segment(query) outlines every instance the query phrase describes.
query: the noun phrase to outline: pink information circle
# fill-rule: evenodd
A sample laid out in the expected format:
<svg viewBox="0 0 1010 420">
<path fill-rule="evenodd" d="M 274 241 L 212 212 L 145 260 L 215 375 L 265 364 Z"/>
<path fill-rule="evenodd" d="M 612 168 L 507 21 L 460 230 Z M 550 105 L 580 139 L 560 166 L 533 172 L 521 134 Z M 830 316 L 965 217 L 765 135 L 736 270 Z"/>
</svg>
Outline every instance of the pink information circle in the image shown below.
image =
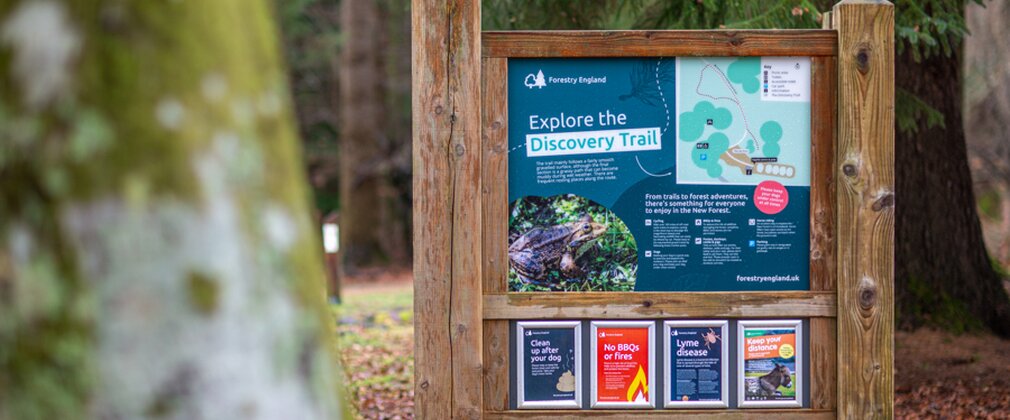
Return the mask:
<svg viewBox="0 0 1010 420">
<path fill-rule="evenodd" d="M 785 209 L 789 202 L 788 192 L 784 186 L 780 183 L 775 181 L 767 180 L 758 184 L 755 190 L 753 200 L 757 209 L 766 214 L 772 215 L 780 212 Z"/>
</svg>

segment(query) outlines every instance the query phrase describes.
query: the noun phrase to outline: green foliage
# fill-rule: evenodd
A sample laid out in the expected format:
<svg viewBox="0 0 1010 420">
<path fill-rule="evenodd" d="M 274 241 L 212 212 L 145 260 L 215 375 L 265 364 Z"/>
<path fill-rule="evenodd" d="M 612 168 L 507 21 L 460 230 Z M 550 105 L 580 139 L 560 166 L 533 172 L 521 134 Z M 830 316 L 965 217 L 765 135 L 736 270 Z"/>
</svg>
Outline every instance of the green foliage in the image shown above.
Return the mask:
<svg viewBox="0 0 1010 420">
<path fill-rule="evenodd" d="M 895 17 L 895 26 L 898 54 L 907 48 L 916 61 L 938 54 L 951 56 L 961 42 L 969 33 L 964 17 L 965 5 L 973 2 L 984 6 L 982 0 L 896 0 L 895 5 L 898 12 Z"/>
<path fill-rule="evenodd" d="M 923 126 L 927 129 L 937 127 L 946 128 L 945 117 L 941 112 L 907 90 L 900 88 L 896 88 L 895 102 L 896 110 L 896 124 L 899 130 L 907 134 L 914 134 Z"/>
<path fill-rule="evenodd" d="M 510 244 L 521 235 L 537 227 L 545 228 L 578 221 L 584 215 L 589 215 L 595 222 L 607 225 L 606 231 L 579 260 L 581 268 L 586 272 L 583 278 L 565 279 L 557 269 L 549 270 L 542 282 L 555 287 L 523 283 L 514 270 L 510 269 L 508 279 L 510 290 L 523 292 L 555 290 L 572 291 L 633 291 L 638 267 L 636 241 L 624 222 L 606 208 L 585 198 L 574 195 L 558 195 L 550 197 L 525 197 L 512 204 L 509 225 Z"/>
<path fill-rule="evenodd" d="M 551 0 L 497 0 L 483 2 L 482 13 L 482 23 L 486 30 L 553 29 L 609 29 L 625 26 L 633 23 L 628 20 L 633 13 L 628 1 L 618 0 L 581 1 Z"/>
<path fill-rule="evenodd" d="M 964 39 L 969 33 L 964 16 L 964 9 L 970 2 L 985 6 L 981 0 L 895 0 L 897 11 L 895 18 L 896 46 L 898 54 L 908 51 L 916 62 L 937 55 L 952 57 Z M 936 109 L 909 92 L 902 89 L 896 89 L 896 122 L 899 130 L 907 134 L 912 134 L 918 131 L 919 127 L 924 125 L 926 129 L 937 127 L 945 128 L 944 115 Z"/>
<path fill-rule="evenodd" d="M 821 27 L 822 13 L 830 10 L 835 1 L 789 0 L 705 0 L 683 1 L 640 0 L 574 1 L 546 0 L 525 1 L 516 0 L 484 1 L 484 28 L 502 30 L 528 29 L 805 29 Z M 964 8 L 969 3 L 983 4 L 983 0 L 895 0 L 895 28 L 899 53 L 908 48 L 916 60 L 936 54 L 951 55 L 962 40 L 969 34 L 964 17 Z"/>
<path fill-rule="evenodd" d="M 642 14 L 638 21 L 641 27 L 671 29 L 707 29 L 722 28 L 745 29 L 789 29 L 819 27 L 821 16 L 815 3 L 808 0 L 767 0 L 763 1 L 741 0 L 699 0 L 676 2 L 652 1 L 640 1 Z"/>
<path fill-rule="evenodd" d="M 818 27 L 821 15 L 815 2 L 808 0 L 702 0 L 686 1 L 638 0 L 569 1 L 559 0 L 502 0 L 484 2 L 482 11 L 485 29 L 494 30 L 539 29 L 702 29 L 725 28 L 751 29 L 762 28 L 803 28 Z"/>
</svg>

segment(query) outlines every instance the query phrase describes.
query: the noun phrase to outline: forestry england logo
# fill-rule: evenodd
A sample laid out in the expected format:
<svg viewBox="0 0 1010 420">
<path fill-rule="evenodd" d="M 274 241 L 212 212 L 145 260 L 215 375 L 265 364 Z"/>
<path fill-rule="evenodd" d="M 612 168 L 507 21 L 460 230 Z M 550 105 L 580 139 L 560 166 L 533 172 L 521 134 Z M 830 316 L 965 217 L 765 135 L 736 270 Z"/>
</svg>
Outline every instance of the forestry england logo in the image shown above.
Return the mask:
<svg viewBox="0 0 1010 420">
<path fill-rule="evenodd" d="M 546 85 L 545 77 L 542 71 L 539 69 L 536 75 L 532 74 L 527 75 L 525 79 L 524 83 L 530 90 L 534 87 L 541 89 Z"/>
</svg>

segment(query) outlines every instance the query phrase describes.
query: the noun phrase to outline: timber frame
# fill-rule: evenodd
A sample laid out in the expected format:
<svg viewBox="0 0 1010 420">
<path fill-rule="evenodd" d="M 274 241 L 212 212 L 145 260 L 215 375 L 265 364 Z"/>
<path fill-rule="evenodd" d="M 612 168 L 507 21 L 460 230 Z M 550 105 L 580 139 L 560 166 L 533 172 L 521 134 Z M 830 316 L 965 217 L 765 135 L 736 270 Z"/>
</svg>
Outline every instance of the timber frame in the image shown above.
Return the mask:
<svg viewBox="0 0 1010 420">
<path fill-rule="evenodd" d="M 569 417 L 642 418 L 760 418 L 773 413 L 791 418 L 893 418 L 894 47 L 892 5 L 886 1 L 844 0 L 824 17 L 824 30 L 682 31 L 590 31 L 480 32 L 480 2 L 456 0 L 413 0 L 413 107 L 415 334 L 415 414 L 422 419 L 463 418 L 565 418 Z M 619 57 L 624 56 L 811 56 L 811 132 L 810 291 L 788 292 L 507 293 L 507 60 L 512 57 Z M 509 320 L 764 318 L 809 318 L 810 402 L 802 409 L 610 410 L 509 410 Z"/>
</svg>

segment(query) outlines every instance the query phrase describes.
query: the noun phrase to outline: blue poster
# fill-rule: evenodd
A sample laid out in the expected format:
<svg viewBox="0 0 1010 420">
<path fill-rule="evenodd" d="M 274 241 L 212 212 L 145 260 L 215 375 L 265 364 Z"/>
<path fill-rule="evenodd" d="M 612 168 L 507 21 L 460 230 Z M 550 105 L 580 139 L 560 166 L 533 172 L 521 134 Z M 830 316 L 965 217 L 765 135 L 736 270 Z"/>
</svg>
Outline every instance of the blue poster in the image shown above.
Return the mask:
<svg viewBox="0 0 1010 420">
<path fill-rule="evenodd" d="M 680 402 L 720 402 L 724 400 L 723 389 L 723 366 L 725 362 L 722 347 L 722 327 L 669 327 L 669 363 L 667 367 L 670 380 L 668 389 L 669 401 Z"/>
<path fill-rule="evenodd" d="M 577 360 L 577 332 L 575 328 L 544 328 L 528 326 L 522 329 L 521 350 L 519 355 L 522 368 L 520 386 L 520 405 L 531 402 L 561 402 L 568 401 L 575 402 L 579 376 Z"/>
<path fill-rule="evenodd" d="M 509 59 L 508 69 L 508 110 L 509 290 L 514 291 L 696 291 L 809 290 L 810 148 L 810 62 L 808 58 L 773 57 L 657 58 Z"/>
</svg>

